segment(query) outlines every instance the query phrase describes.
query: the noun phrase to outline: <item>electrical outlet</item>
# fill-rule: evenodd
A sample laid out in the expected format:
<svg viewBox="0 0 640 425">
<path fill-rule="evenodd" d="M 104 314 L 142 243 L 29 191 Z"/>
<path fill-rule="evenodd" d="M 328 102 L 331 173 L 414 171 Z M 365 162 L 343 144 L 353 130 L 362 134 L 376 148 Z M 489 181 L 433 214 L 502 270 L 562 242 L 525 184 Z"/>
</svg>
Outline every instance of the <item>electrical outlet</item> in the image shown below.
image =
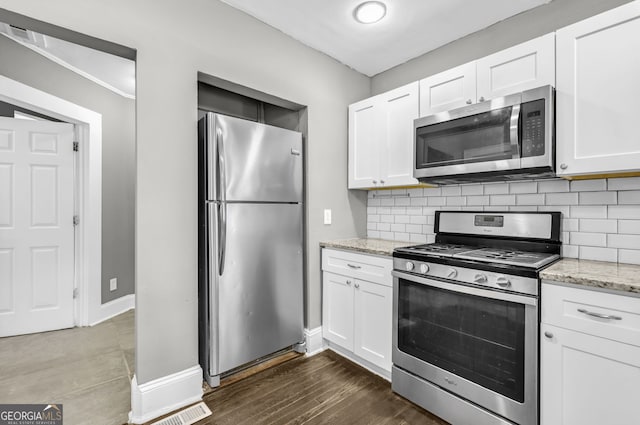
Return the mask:
<svg viewBox="0 0 640 425">
<path fill-rule="evenodd" d="M 110 286 L 110 291 L 116 291 L 117 289 L 117 278 L 113 278 L 109 280 Z"/>
<path fill-rule="evenodd" d="M 326 225 L 330 225 L 332 221 L 332 213 L 331 209 L 325 209 L 324 212 L 324 224 Z"/>
</svg>

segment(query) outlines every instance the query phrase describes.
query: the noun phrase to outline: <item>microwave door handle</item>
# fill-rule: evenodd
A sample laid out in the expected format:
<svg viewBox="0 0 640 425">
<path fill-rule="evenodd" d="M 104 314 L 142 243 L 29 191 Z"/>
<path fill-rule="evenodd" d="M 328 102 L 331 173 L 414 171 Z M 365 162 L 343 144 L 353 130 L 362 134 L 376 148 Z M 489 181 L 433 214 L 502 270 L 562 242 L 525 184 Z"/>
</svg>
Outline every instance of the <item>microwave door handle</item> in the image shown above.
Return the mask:
<svg viewBox="0 0 640 425">
<path fill-rule="evenodd" d="M 513 159 L 520 159 L 520 143 L 519 139 L 520 117 L 521 106 L 518 102 L 518 104 L 513 105 L 512 110 L 510 122 L 510 140 L 512 155 Z"/>
</svg>

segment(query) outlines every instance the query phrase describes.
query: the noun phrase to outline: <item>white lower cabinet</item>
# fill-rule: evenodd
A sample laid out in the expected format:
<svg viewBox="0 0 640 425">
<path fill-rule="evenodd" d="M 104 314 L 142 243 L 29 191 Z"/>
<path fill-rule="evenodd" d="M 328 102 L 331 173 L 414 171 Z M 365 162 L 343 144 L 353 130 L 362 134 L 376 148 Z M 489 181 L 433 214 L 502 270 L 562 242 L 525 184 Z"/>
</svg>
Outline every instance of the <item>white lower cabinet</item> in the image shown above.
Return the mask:
<svg viewBox="0 0 640 425">
<path fill-rule="evenodd" d="M 349 358 L 366 366 L 372 365 L 381 369 L 379 372 L 391 372 L 392 322 L 392 300 L 391 259 L 339 251 L 323 249 L 323 338 L 331 344 L 342 348 L 341 354 L 354 354 Z M 389 273 L 384 278 L 378 277 L 376 282 L 361 279 L 357 277 L 367 265 L 372 267 L 376 262 L 379 266 L 379 270 L 385 270 Z M 341 257 L 345 257 L 346 264 L 351 264 L 357 267 L 352 273 L 339 274 L 326 270 L 334 267 L 332 261 Z"/>
<path fill-rule="evenodd" d="M 542 297 L 541 352 L 541 425 L 600 425 L 604 424 L 633 425 L 640 423 L 640 339 L 638 335 L 640 328 L 640 299 L 636 298 L 548 284 L 543 284 Z"/>
</svg>

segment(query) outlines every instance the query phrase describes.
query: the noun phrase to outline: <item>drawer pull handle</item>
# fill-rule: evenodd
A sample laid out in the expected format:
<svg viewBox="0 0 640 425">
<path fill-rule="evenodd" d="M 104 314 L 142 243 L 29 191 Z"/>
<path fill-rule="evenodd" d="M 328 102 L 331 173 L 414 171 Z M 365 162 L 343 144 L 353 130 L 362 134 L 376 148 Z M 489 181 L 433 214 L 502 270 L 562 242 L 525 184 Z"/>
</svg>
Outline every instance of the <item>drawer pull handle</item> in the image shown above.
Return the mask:
<svg viewBox="0 0 640 425">
<path fill-rule="evenodd" d="M 602 314 L 600 313 L 588 311 L 588 310 L 580 308 L 581 309 L 577 309 L 578 312 L 591 316 L 604 319 L 615 320 L 622 320 L 622 317 L 613 315 Z"/>
<path fill-rule="evenodd" d="M 361 266 L 355 265 L 348 263 L 347 262 L 348 267 L 352 268 L 353 269 L 361 269 Z"/>
</svg>

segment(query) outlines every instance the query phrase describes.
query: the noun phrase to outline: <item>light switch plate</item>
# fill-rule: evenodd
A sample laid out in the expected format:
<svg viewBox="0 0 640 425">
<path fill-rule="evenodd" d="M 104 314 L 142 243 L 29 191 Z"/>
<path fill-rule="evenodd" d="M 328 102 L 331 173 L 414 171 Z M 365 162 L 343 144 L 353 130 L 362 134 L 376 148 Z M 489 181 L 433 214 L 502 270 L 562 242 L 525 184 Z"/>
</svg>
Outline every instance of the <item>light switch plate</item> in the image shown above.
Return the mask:
<svg viewBox="0 0 640 425">
<path fill-rule="evenodd" d="M 324 212 L 324 224 L 326 225 L 330 225 L 332 221 L 332 213 L 331 209 L 325 209 Z"/>
<path fill-rule="evenodd" d="M 116 291 L 117 289 L 117 278 L 113 278 L 109 280 L 110 286 L 110 291 Z"/>
</svg>

